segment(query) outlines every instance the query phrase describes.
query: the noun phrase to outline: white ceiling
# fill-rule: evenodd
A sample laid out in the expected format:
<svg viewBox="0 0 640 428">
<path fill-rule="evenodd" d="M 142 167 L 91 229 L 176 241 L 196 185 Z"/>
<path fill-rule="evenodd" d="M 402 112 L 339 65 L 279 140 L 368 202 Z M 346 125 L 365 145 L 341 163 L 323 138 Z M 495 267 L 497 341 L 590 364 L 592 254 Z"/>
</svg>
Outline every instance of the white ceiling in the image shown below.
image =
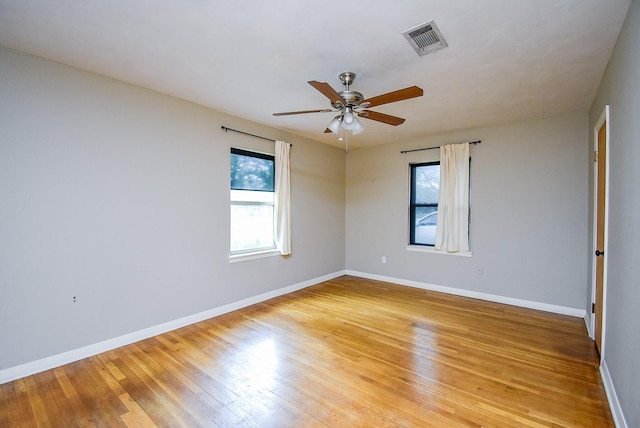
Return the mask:
<svg viewBox="0 0 640 428">
<path fill-rule="evenodd" d="M 204 105 L 326 143 L 340 146 L 334 134 L 322 134 L 333 115 L 329 113 L 274 117 L 273 112 L 330 108 L 330 101 L 308 84 L 309 80 L 327 81 L 337 90 L 343 90 L 337 75 L 346 70 L 358 74 L 352 89 L 363 93 L 366 98 L 414 85 L 424 88 L 424 96 L 371 109 L 406 118 L 406 123 L 396 127 L 362 119 L 366 131 L 349 139 L 352 147 L 415 139 L 434 133 L 588 111 L 631 0 L 355 0 L 271 0 L 106 0 L 0 0 L 0 44 Z M 437 53 L 419 57 L 404 38 L 401 32 L 434 19 L 449 46 Z"/>
</svg>

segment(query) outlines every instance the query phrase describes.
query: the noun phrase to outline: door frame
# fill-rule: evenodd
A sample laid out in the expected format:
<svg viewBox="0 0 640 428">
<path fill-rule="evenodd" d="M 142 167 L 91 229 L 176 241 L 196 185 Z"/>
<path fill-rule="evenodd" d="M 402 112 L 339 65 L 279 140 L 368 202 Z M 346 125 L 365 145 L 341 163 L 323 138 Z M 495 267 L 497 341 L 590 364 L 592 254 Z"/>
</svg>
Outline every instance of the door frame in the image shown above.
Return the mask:
<svg viewBox="0 0 640 428">
<path fill-rule="evenodd" d="M 599 349 L 600 353 L 600 363 L 604 362 L 606 337 L 607 287 L 608 243 L 609 198 L 610 156 L 609 157 L 611 143 L 610 136 L 610 110 L 609 105 L 605 105 L 604 109 L 594 128 L 594 156 L 598 149 L 598 143 L 599 141 L 598 132 L 604 123 L 606 123 L 605 137 L 606 141 L 605 166 L 604 236 L 604 246 L 603 250 L 605 254 L 603 262 L 602 301 L 601 349 Z M 594 161 L 593 164 L 594 171 L 593 182 L 593 219 L 592 230 L 593 240 L 591 246 L 592 275 L 591 292 L 591 303 L 596 303 L 596 257 L 595 252 L 597 248 L 597 203 L 598 181 L 598 163 Z M 596 329 L 595 328 L 595 315 L 591 311 L 590 332 L 590 337 L 595 340 Z"/>
</svg>

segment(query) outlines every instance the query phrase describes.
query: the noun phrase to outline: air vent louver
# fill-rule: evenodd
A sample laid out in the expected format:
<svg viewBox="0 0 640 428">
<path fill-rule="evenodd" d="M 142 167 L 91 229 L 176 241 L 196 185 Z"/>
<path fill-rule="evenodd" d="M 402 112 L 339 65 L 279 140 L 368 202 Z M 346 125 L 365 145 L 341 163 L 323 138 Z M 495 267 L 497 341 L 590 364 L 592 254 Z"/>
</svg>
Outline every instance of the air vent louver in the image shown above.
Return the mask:
<svg viewBox="0 0 640 428">
<path fill-rule="evenodd" d="M 430 21 L 403 32 L 404 36 L 419 56 L 422 56 L 439 50 L 447 47 L 447 44 L 434 21 Z"/>
</svg>

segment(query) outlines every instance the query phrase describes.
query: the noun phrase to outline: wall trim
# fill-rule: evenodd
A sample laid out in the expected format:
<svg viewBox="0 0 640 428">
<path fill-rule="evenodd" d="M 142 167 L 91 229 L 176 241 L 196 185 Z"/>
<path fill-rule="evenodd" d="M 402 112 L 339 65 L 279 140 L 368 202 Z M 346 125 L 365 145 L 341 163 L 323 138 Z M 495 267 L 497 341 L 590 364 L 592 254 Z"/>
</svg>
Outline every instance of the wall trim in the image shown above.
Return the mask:
<svg viewBox="0 0 640 428">
<path fill-rule="evenodd" d="M 391 277 L 355 271 L 347 270 L 347 275 L 394 283 L 401 285 L 449 294 L 472 298 L 515 306 L 539 310 L 582 318 L 586 317 L 586 310 L 526 300 L 479 292 L 444 286 L 437 285 Z"/>
<path fill-rule="evenodd" d="M 618 428 L 628 428 L 629 426 L 627 423 L 621 406 L 609 371 L 605 361 L 603 359 L 600 368 L 600 372 L 606 394 L 614 421 L 615 426 Z"/>
<path fill-rule="evenodd" d="M 595 339 L 594 334 L 593 327 L 593 317 L 589 310 L 585 312 L 585 317 L 584 317 L 588 335 L 591 339 Z"/>
<path fill-rule="evenodd" d="M 227 313 L 311 286 L 326 281 L 345 275 L 345 271 L 339 271 L 261 294 L 238 301 L 164 323 L 93 344 L 5 369 L 0 370 L 0 384 L 2 384 L 67 364 L 133 343 L 192 324 Z"/>
<path fill-rule="evenodd" d="M 610 169 L 610 149 L 611 145 L 610 132 L 611 127 L 610 120 L 610 108 L 607 103 L 593 130 L 594 152 L 597 151 L 599 142 L 598 131 L 603 124 L 606 124 L 605 137 L 606 142 L 605 155 L 605 186 L 604 217 L 604 242 L 603 251 L 608 254 L 609 219 Z M 591 263 L 592 270 L 591 277 L 591 303 L 597 303 L 596 300 L 596 269 L 595 252 L 597 245 L 597 202 L 598 180 L 598 162 L 593 162 L 593 195 L 592 214 L 593 220 L 591 232 L 592 232 Z M 608 257 L 604 257 L 603 264 L 602 302 L 600 350 L 601 359 L 605 359 L 606 347 L 607 294 L 608 274 Z M 591 338 L 596 340 L 596 315 L 590 317 L 590 326 Z"/>
</svg>

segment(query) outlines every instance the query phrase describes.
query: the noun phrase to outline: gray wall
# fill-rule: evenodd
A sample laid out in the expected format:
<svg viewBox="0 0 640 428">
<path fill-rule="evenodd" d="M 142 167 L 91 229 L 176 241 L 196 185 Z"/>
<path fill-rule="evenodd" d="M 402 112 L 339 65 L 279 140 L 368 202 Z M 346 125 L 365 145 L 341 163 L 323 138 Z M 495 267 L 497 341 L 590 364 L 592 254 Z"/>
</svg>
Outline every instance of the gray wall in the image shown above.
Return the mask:
<svg viewBox="0 0 640 428">
<path fill-rule="evenodd" d="M 578 309 L 585 309 L 587 273 L 585 256 L 588 228 L 588 119 L 585 113 L 557 118 L 450 133 L 420 140 L 352 150 L 347 157 L 347 269 L 365 273 Z M 473 254 L 472 258 L 407 251 L 408 231 L 409 164 L 439 159 L 439 150 L 400 154 L 401 150 L 434 146 L 482 139 L 482 144 L 471 147 L 471 211 L 470 244 Z M 387 264 L 381 264 L 381 256 L 387 256 Z"/>
<path fill-rule="evenodd" d="M 639 223 L 640 201 L 640 168 L 638 164 L 640 157 L 640 2 L 632 1 L 629 11 L 590 113 L 589 129 L 593 130 L 606 104 L 610 104 L 609 213 L 608 247 L 606 253 L 608 263 L 604 360 L 608 369 L 629 427 L 640 427 L 640 365 L 637 360 L 640 353 L 640 312 L 637 307 L 640 300 L 640 228 Z M 593 134 L 590 141 L 593 148 Z"/>
<path fill-rule="evenodd" d="M 344 178 L 345 168 L 344 151 L 130 85 L 0 47 L 0 269 L 0 370 L 12 367 L 322 276 L 344 270 Z M 234 146 L 273 151 L 273 143 L 220 131 L 222 125 L 292 142 L 293 255 L 229 264 L 229 146 Z"/>
</svg>

